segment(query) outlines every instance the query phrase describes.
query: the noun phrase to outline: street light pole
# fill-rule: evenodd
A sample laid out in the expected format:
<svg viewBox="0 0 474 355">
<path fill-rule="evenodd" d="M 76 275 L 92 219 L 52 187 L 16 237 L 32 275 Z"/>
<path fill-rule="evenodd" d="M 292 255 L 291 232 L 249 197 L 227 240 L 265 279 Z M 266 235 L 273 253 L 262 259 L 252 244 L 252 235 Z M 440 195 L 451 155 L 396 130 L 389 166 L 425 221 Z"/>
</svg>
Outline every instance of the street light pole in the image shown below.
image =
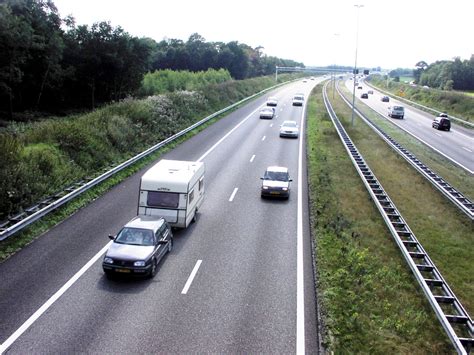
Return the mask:
<svg viewBox="0 0 474 355">
<path fill-rule="evenodd" d="M 355 97 L 356 76 L 357 64 L 358 44 L 359 21 L 359 12 L 360 8 L 364 7 L 364 5 L 353 5 L 357 8 L 356 21 L 356 38 L 355 59 L 355 63 L 353 73 L 353 87 L 352 108 L 352 114 L 351 123 L 352 127 L 354 125 Z"/>
<path fill-rule="evenodd" d="M 335 93 L 336 73 L 336 67 L 337 55 L 335 55 L 334 63 L 333 74 L 334 78 L 333 85 L 333 100 L 334 98 Z M 338 35 L 339 37 L 339 33 L 334 33 L 335 38 L 337 38 Z M 335 48 L 337 48 L 337 44 L 336 43 Z"/>
</svg>

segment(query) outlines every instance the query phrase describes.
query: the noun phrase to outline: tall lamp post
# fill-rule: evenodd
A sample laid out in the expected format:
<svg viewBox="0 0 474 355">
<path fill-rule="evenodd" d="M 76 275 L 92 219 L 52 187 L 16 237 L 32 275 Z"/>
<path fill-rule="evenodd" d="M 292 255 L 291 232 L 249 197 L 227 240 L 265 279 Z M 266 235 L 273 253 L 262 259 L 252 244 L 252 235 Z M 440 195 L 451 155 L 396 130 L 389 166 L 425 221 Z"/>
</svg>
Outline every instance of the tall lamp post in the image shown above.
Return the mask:
<svg viewBox="0 0 474 355">
<path fill-rule="evenodd" d="M 356 38 L 355 59 L 355 63 L 353 73 L 353 87 L 352 108 L 352 114 L 351 123 L 352 127 L 354 125 L 355 97 L 356 76 L 357 64 L 358 44 L 359 21 L 359 9 L 365 6 L 360 4 L 357 5 L 358 4 L 354 5 L 357 9 L 356 18 Z"/>
<path fill-rule="evenodd" d="M 334 63 L 333 78 L 333 100 L 334 98 L 335 92 L 336 74 L 337 74 L 336 69 L 337 69 L 336 66 L 337 55 L 335 55 Z M 339 33 L 334 33 L 335 38 L 336 40 L 339 35 Z M 335 48 L 337 48 L 337 45 L 335 45 Z"/>
</svg>

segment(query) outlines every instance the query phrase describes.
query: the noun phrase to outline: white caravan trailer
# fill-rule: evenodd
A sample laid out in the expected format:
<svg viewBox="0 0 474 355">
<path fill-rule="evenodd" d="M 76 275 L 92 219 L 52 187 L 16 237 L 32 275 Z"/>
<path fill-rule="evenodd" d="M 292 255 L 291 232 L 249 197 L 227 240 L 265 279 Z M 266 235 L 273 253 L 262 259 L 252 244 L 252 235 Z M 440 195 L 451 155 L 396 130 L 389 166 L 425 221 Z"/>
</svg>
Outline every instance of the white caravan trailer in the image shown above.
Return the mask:
<svg viewBox="0 0 474 355">
<path fill-rule="evenodd" d="M 157 216 L 165 218 L 171 226 L 181 228 L 186 228 L 191 222 L 196 220 L 196 214 L 202 203 L 204 198 L 204 163 L 200 162 L 169 160 L 163 159 L 148 170 L 141 178 L 138 206 L 138 214 Z"/>
</svg>

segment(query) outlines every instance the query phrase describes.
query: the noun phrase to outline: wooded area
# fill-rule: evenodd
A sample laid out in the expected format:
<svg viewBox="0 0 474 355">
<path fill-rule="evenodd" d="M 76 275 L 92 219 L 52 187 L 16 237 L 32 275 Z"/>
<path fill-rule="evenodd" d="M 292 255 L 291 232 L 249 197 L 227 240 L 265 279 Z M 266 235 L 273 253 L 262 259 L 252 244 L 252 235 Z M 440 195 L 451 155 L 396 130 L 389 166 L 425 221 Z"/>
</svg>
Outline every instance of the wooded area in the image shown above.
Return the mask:
<svg viewBox="0 0 474 355">
<path fill-rule="evenodd" d="M 120 27 L 114 27 L 108 22 L 95 23 L 91 26 L 76 25 L 72 17 L 62 19 L 52 0 L 3 0 L 0 4 L 0 106 L 0 120 L 26 119 L 25 111 L 34 116 L 36 112 L 62 113 L 72 109 L 92 109 L 100 104 L 119 100 L 138 93 L 144 74 L 162 69 L 201 71 L 209 69 L 226 69 L 234 79 L 242 79 L 275 73 L 275 66 L 304 66 L 300 63 L 269 56 L 262 53 L 262 47 L 254 48 L 236 41 L 228 42 L 208 42 L 197 33 L 191 35 L 187 41 L 169 39 L 158 42 L 150 38 L 139 38 L 132 36 Z"/>
<path fill-rule="evenodd" d="M 425 85 L 434 88 L 445 90 L 458 90 L 469 91 L 474 90 L 474 53 L 469 60 L 462 60 L 458 57 L 451 61 L 437 61 L 429 65 L 425 62 L 421 61 L 416 64 L 416 70 L 414 70 L 415 82 L 420 85 Z"/>
</svg>

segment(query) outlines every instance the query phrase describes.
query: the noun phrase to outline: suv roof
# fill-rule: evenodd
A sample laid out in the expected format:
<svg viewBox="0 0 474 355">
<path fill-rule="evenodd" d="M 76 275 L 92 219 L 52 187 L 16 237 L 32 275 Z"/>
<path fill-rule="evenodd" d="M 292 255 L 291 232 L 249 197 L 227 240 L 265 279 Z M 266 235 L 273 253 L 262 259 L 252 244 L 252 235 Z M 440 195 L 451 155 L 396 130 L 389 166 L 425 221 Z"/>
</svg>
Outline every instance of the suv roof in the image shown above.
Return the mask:
<svg viewBox="0 0 474 355">
<path fill-rule="evenodd" d="M 134 218 L 123 227 L 136 228 L 149 229 L 155 231 L 157 231 L 165 222 L 164 218 L 155 216 L 139 215 L 138 216 Z"/>
</svg>

